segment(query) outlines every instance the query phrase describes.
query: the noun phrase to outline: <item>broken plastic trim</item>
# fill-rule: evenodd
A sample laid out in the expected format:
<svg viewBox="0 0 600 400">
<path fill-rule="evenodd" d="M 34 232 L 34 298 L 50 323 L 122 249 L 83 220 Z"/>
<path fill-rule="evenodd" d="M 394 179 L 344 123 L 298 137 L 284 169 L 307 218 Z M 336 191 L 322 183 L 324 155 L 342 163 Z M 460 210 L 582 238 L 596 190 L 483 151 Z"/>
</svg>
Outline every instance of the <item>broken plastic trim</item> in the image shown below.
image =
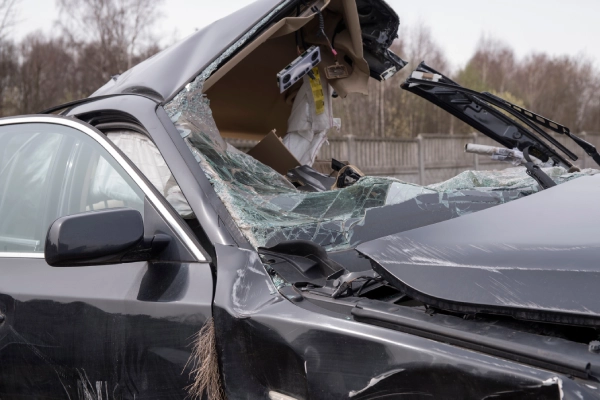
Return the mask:
<svg viewBox="0 0 600 400">
<path fill-rule="evenodd" d="M 405 67 L 408 63 L 392 52 L 389 48 L 398 34 L 397 34 L 400 23 L 399 17 L 391 7 L 383 1 L 363 0 L 357 0 L 356 2 L 361 30 L 361 34 L 363 45 L 363 57 L 368 63 L 371 77 L 379 81 L 383 81 L 388 79 Z"/>
</svg>

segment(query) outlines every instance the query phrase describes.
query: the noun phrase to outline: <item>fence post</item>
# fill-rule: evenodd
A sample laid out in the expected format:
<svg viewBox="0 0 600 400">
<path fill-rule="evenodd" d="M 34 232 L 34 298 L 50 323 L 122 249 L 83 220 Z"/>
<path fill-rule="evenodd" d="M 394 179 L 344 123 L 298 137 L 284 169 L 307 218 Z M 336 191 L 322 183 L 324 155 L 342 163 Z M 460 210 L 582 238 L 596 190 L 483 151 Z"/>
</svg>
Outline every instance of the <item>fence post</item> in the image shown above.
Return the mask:
<svg viewBox="0 0 600 400">
<path fill-rule="evenodd" d="M 351 164 L 355 165 L 355 145 L 354 136 L 351 134 L 347 135 L 345 135 L 346 139 L 348 162 Z"/>
<path fill-rule="evenodd" d="M 418 157 L 419 179 L 419 184 L 424 187 L 425 181 L 425 153 L 424 138 L 420 133 L 416 138 L 418 146 Z"/>
<path fill-rule="evenodd" d="M 476 170 L 476 172 L 479 168 L 479 161 L 478 154 L 474 154 L 474 170 Z M 477 136 L 478 138 L 477 132 L 473 132 L 472 134 L 473 138 L 473 144 L 476 144 L 477 142 Z"/>
<path fill-rule="evenodd" d="M 584 150 L 582 153 L 583 155 L 581 161 L 582 165 L 581 166 L 582 170 L 586 168 L 587 157 L 588 157 Z M 583 140 L 587 141 L 587 135 L 585 131 L 584 131 L 579 135 Z"/>
</svg>

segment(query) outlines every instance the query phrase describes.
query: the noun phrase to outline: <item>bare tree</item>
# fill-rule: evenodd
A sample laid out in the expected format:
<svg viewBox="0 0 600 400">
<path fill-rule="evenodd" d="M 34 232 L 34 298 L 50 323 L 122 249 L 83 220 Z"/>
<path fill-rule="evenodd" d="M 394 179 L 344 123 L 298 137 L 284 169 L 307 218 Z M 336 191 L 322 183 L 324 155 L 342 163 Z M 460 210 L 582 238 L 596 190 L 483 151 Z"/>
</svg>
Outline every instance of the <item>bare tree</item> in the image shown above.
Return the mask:
<svg viewBox="0 0 600 400">
<path fill-rule="evenodd" d="M 7 40 L 2 40 L 0 43 L 0 116 L 4 116 L 11 113 L 14 95 L 10 93 L 12 88 L 15 75 L 18 69 L 18 52 L 15 45 Z"/>
<path fill-rule="evenodd" d="M 15 45 L 9 38 L 10 31 L 16 22 L 16 10 L 19 0 L 0 0 L 0 116 L 6 115 L 10 112 L 12 97 L 9 93 L 11 89 L 13 79 L 17 70 L 18 58 L 18 53 Z"/>
<path fill-rule="evenodd" d="M 62 39 L 50 39 L 37 32 L 26 37 L 21 44 L 20 49 L 21 62 L 13 82 L 17 91 L 14 101 L 15 112 L 19 114 L 34 113 L 46 108 L 72 99 L 71 93 L 73 85 L 72 81 L 73 71 L 75 67 L 74 61 L 68 51 L 68 47 Z"/>
<path fill-rule="evenodd" d="M 516 68 L 516 60 L 513 49 L 503 42 L 495 38 L 487 36 L 481 36 L 478 43 L 474 54 L 465 67 L 458 73 L 457 77 L 460 81 L 462 85 L 467 86 L 473 89 L 482 91 L 491 88 L 500 92 L 504 92 L 508 90 L 507 83 L 513 80 Z"/>
<path fill-rule="evenodd" d="M 11 28 L 13 27 L 16 21 L 16 7 L 20 0 L 0 0 L 0 41 L 4 41 Z"/>
<path fill-rule="evenodd" d="M 589 126 L 590 116 L 599 110 L 594 106 L 598 102 L 599 86 L 598 73 L 591 60 L 584 57 L 571 57 L 565 56 L 553 57 L 543 54 L 532 54 L 524 59 L 520 66 L 513 82 L 515 92 L 520 94 L 528 107 L 540 113 L 565 124 L 575 131 L 595 129 L 593 126 Z"/>
<path fill-rule="evenodd" d="M 121 73 L 130 68 L 143 57 L 153 54 L 158 48 L 156 39 L 152 34 L 152 29 L 161 15 L 160 10 L 163 0 L 57 0 L 60 13 L 60 24 L 75 53 L 82 68 L 78 69 L 78 80 L 82 83 L 83 95 L 89 95 L 93 89 L 97 88 L 108 80 L 111 76 Z"/>
</svg>

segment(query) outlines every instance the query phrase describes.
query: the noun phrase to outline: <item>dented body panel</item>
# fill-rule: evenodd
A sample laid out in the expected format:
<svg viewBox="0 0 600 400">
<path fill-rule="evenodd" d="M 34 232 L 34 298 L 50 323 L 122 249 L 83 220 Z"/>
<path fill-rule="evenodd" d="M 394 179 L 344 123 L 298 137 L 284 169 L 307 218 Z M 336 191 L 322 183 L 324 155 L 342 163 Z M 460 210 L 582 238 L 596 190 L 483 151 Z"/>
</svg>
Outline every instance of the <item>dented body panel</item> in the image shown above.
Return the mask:
<svg viewBox="0 0 600 400">
<path fill-rule="evenodd" d="M 501 398 L 571 399 L 600 397 L 599 386 L 592 382 L 588 385 L 562 374 L 493 356 L 412 334 L 356 321 L 350 315 L 351 305 L 335 313 L 322 304 L 306 299 L 293 303 L 280 295 L 268 278 L 259 259 L 252 252 L 217 246 L 217 253 L 224 265 L 218 276 L 214 308 L 216 328 L 222 334 L 218 336 L 218 347 L 221 354 L 221 365 L 228 398 L 247 399 L 267 396 L 268 391 L 272 390 L 300 399 L 327 399 L 334 398 L 365 399 L 386 396 L 404 396 L 408 398 L 465 399 Z"/>
<path fill-rule="evenodd" d="M 193 221 L 173 217 L 175 226 L 193 231 L 204 259 L 181 253 L 170 259 L 154 259 L 123 264 L 51 268 L 39 253 L 33 257 L 12 258 L 0 252 L 0 398 L 59 398 L 138 399 L 203 397 L 195 389 L 194 365 L 216 369 L 228 399 L 268 398 L 272 391 L 296 399 L 434 398 L 439 399 L 600 399 L 598 327 L 596 245 L 595 203 L 598 196 L 596 171 L 567 172 L 568 162 L 544 147 L 558 165 L 544 172 L 559 186 L 544 191 L 521 170 L 496 173 L 470 171 L 444 183 L 424 187 L 389 178 L 365 177 L 349 188 L 315 193 L 301 192 L 273 170 L 224 143 L 202 87 L 207 79 L 272 23 L 293 11 L 298 1 L 261 0 L 199 32 L 109 82 L 88 101 L 69 106 L 61 115 L 91 130 L 112 125 L 134 127 L 154 142 L 194 213 Z M 372 78 L 384 80 L 405 64 L 389 51 L 399 24 L 397 15 L 381 0 L 356 0 L 365 58 Z M 197 333 L 210 324 L 214 327 L 207 342 L 217 342 L 211 357 L 200 359 L 192 343 L 202 343 Z M 175 236 L 161 214 L 144 215 L 144 221 L 161 234 Z M 497 135 L 503 145 L 526 145 L 511 138 Z M 478 108 L 470 117 L 485 119 Z M 497 120 L 507 125 L 511 121 L 501 115 Z"/>
<path fill-rule="evenodd" d="M 556 323 L 599 326 L 600 312 L 595 288 L 600 284 L 597 260 L 600 243 L 594 233 L 600 221 L 596 209 L 596 200 L 600 194 L 598 183 L 600 176 L 579 178 L 520 200 L 458 219 L 404 233 L 396 234 L 358 246 L 357 250 L 375 261 L 377 271 L 405 290 L 414 291 L 417 298 L 427 297 L 427 304 L 438 304 L 441 308 L 475 312 L 486 310 L 522 318 Z M 461 290 L 467 281 L 468 290 Z M 441 279 L 445 284 L 439 285 L 437 279 Z M 547 210 L 553 210 L 550 216 Z"/>
<path fill-rule="evenodd" d="M 24 398 L 98 398 L 109 399 L 152 398 L 160 397 L 176 399 L 185 397 L 189 371 L 184 369 L 190 354 L 190 339 L 211 315 L 212 278 L 208 264 L 184 264 L 136 263 L 127 265 L 99 266 L 80 268 L 51 268 L 42 260 L 1 259 L 2 281 L 0 288 L 0 310 L 6 318 L 0 327 L 0 394 L 3 399 Z"/>
</svg>

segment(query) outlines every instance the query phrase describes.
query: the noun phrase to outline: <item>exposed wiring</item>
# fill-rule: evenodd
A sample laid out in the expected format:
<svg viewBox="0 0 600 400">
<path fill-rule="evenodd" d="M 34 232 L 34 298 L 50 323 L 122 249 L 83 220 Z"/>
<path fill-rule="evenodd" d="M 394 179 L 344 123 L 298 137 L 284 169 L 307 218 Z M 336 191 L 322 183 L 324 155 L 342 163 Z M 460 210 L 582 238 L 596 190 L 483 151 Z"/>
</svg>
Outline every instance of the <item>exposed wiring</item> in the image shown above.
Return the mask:
<svg viewBox="0 0 600 400">
<path fill-rule="evenodd" d="M 319 35 L 317 36 L 321 36 L 326 40 L 329 47 L 337 62 L 337 53 L 328 37 L 325 32 L 325 25 L 324 18 L 321 11 L 317 6 L 314 6 L 310 9 L 317 15 L 319 23 Z"/>
<path fill-rule="evenodd" d="M 335 49 L 335 41 L 337 34 L 341 32 L 345 26 L 344 21 L 342 18 L 336 27 L 332 36 L 331 42 L 331 46 Z"/>
<path fill-rule="evenodd" d="M 338 298 L 347 291 L 349 295 L 354 295 L 355 291 L 352 288 L 352 284 L 358 281 L 365 280 L 365 281 L 356 293 L 360 294 L 360 293 L 367 283 L 371 281 L 375 281 L 380 282 L 384 280 L 380 277 L 364 276 L 360 276 L 348 281 L 342 282 L 338 288 L 334 292 L 332 295 L 332 298 Z"/>
<path fill-rule="evenodd" d="M 306 48 L 303 37 L 302 32 L 302 28 L 301 28 L 295 31 L 295 38 L 297 50 L 298 55 L 301 55 L 302 53 Z M 296 13 L 296 17 L 297 17 L 301 14 L 300 7 L 300 3 L 297 4 Z M 302 42 L 302 46 L 301 48 L 300 42 Z"/>
</svg>

